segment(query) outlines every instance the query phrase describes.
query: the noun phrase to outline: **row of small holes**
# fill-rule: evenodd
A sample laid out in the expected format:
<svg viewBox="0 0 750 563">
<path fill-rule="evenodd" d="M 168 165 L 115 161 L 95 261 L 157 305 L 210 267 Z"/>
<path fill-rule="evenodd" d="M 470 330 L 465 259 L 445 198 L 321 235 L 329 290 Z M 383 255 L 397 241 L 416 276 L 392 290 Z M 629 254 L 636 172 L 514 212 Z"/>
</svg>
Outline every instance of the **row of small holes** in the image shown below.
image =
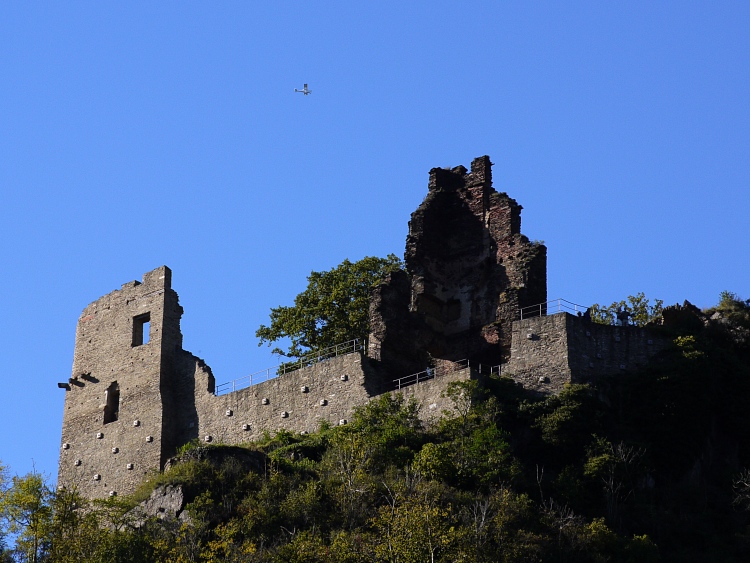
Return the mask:
<svg viewBox="0 0 750 563">
<path fill-rule="evenodd" d="M 204 442 L 208 443 L 213 441 L 213 436 L 209 435 L 204 436 Z M 348 424 L 348 419 L 339 419 L 339 425 L 344 425 Z M 247 424 L 243 424 L 242 429 L 248 431 L 252 428 Z M 281 416 L 284 418 L 288 417 L 288 412 L 284 411 Z M 307 434 L 307 431 L 301 431 L 300 434 Z"/>
<path fill-rule="evenodd" d="M 65 450 L 70 449 L 71 445 L 68 443 L 63 443 L 61 447 Z M 145 440 L 148 444 L 149 443 L 153 442 L 153 437 L 151 436 L 147 436 Z M 102 433 L 97 433 L 97 439 L 101 439 L 104 437 Z M 116 448 L 112 448 L 112 453 L 118 453 L 118 448 L 114 447 Z"/>
<path fill-rule="evenodd" d="M 82 465 L 82 460 L 80 459 L 76 459 L 74 463 L 75 466 L 77 467 Z M 134 469 L 134 465 L 133 463 L 130 463 L 126 464 L 126 469 L 130 470 Z"/>
</svg>

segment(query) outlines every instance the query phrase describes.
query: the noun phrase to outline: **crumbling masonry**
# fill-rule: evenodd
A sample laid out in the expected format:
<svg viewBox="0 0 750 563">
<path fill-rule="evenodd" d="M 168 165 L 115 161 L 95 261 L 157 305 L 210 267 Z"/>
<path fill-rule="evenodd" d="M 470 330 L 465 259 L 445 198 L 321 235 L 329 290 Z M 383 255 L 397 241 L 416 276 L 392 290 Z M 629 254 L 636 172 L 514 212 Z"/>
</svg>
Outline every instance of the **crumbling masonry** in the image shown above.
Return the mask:
<svg viewBox="0 0 750 563">
<path fill-rule="evenodd" d="M 640 328 L 593 325 L 569 314 L 546 315 L 520 320 L 523 307 L 546 303 L 546 247 L 521 235 L 520 204 L 492 187 L 490 157 L 475 158 L 469 172 L 463 167 L 430 170 L 429 193 L 410 219 L 405 256 L 406 270 L 393 274 L 374 290 L 370 306 L 371 332 L 367 354 L 360 351 L 338 356 L 225 395 L 215 395 L 215 379 L 207 364 L 182 348 L 180 321 L 183 310 L 171 285 L 171 271 L 164 265 L 87 306 L 78 322 L 72 376 L 66 386 L 58 485 L 73 487 L 89 499 L 133 492 L 149 471 L 161 470 L 178 447 L 194 439 L 234 444 L 260 438 L 264 431 L 316 431 L 322 422 L 345 425 L 356 407 L 383 393 L 400 392 L 421 402 L 421 416 L 428 421 L 450 406 L 442 395 L 448 383 L 486 376 L 488 366 L 496 366 L 529 389 L 542 393 L 556 393 L 568 381 L 586 381 L 597 375 L 631 369 L 645 362 L 662 346 Z M 431 367 L 423 378 L 395 380 Z"/>
</svg>

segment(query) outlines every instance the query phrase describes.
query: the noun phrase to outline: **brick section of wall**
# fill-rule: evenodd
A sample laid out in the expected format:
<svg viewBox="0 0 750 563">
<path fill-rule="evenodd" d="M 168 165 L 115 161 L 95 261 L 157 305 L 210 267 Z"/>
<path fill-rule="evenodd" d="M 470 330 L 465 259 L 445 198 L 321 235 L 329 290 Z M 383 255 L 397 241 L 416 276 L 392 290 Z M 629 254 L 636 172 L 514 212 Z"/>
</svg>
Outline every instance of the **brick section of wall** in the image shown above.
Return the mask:
<svg viewBox="0 0 750 563">
<path fill-rule="evenodd" d="M 134 281 L 92 303 L 83 312 L 78 322 L 71 384 L 65 398 L 58 484 L 76 488 L 85 496 L 92 498 L 109 496 L 110 491 L 130 492 L 139 484 L 148 470 L 161 467 L 164 457 L 162 438 L 163 434 L 162 365 L 165 349 L 173 349 L 181 343 L 174 338 L 179 332 L 180 311 L 176 295 L 171 289 L 171 272 L 167 267 L 161 267 L 144 275 L 142 283 Z M 116 421 L 104 423 L 106 392 L 115 381 L 119 387 L 119 410 Z M 150 317 L 150 333 L 147 344 L 134 346 L 134 319 L 147 313 Z"/>
<path fill-rule="evenodd" d="M 524 388 L 544 394 L 558 393 L 567 382 L 584 383 L 592 381 L 598 376 L 611 375 L 633 371 L 646 365 L 649 359 L 669 345 L 669 341 L 648 329 L 631 326 L 620 327 L 587 322 L 566 312 L 554 315 L 530 318 L 513 323 L 510 361 L 502 366 L 501 373 L 523 384 Z"/>
</svg>

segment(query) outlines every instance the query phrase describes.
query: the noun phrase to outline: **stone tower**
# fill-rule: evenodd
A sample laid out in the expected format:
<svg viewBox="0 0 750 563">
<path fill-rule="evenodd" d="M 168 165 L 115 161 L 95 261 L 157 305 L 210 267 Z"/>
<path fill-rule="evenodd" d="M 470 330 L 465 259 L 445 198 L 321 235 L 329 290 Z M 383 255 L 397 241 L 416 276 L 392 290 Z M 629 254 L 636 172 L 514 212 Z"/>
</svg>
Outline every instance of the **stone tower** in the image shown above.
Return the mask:
<svg viewBox="0 0 750 563">
<path fill-rule="evenodd" d="M 61 453 L 58 484 L 74 488 L 90 499 L 132 492 L 149 470 L 162 469 L 167 457 L 173 453 L 175 447 L 190 437 L 187 432 L 192 400 L 181 401 L 179 388 L 191 375 L 176 367 L 186 363 L 182 343 L 180 320 L 182 313 L 177 294 L 171 288 L 171 271 L 165 265 L 144 275 L 142 282 L 132 281 L 87 306 L 78 321 L 72 374 L 65 397 Z"/>
</svg>

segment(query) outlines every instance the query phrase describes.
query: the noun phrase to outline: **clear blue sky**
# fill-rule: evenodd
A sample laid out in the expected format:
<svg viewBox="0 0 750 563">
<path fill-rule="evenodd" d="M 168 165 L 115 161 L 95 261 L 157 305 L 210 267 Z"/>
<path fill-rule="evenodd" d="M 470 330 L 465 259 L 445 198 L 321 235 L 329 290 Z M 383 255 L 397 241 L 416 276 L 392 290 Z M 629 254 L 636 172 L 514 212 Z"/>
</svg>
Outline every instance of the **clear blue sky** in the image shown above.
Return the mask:
<svg viewBox="0 0 750 563">
<path fill-rule="evenodd" d="M 189 2 L 7 2 L 0 3 L 0 212 L 3 310 L 0 458 L 19 474 L 35 468 L 56 477 L 64 392 L 55 387 L 70 376 L 76 321 L 85 305 L 162 264 L 170 266 L 183 307 L 184 347 L 207 360 L 220 383 L 274 364 L 268 348 L 258 348 L 254 333 L 273 306 L 291 303 L 311 270 L 329 269 L 346 258 L 403 253 L 408 218 L 426 194 L 430 167 L 468 165 L 474 156 L 491 155 L 496 186 L 524 205 L 522 232 L 548 244 L 548 294 L 585 304 L 608 303 L 640 291 L 671 304 L 686 299 L 702 307 L 713 305 L 724 288 L 749 297 L 750 177 L 750 2 L 737 2 Z M 292 91 L 307 82 L 314 93 L 307 97 Z"/>
</svg>

